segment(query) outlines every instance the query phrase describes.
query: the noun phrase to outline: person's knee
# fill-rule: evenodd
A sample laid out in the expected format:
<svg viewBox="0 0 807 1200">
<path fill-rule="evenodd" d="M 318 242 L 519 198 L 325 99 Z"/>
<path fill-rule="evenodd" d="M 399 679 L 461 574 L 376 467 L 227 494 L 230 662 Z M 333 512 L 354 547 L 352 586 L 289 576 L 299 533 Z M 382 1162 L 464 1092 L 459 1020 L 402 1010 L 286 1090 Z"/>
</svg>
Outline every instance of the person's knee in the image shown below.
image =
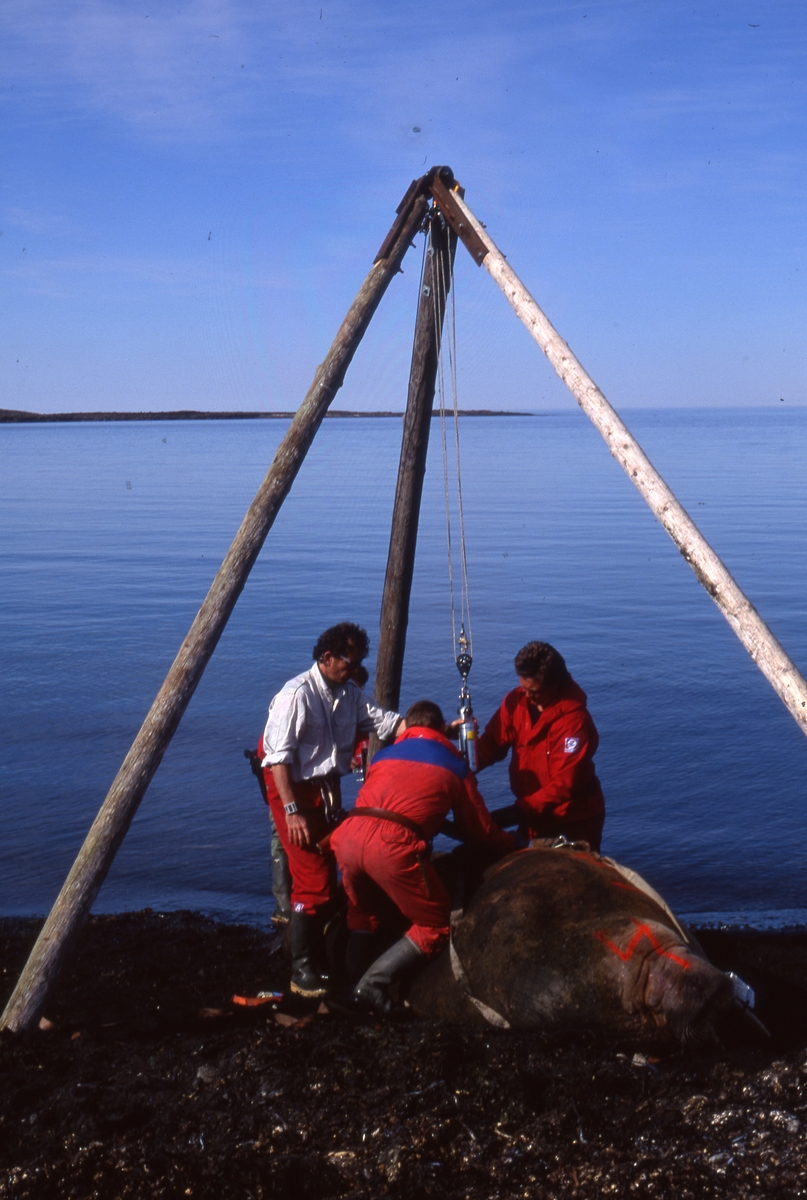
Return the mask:
<svg viewBox="0 0 807 1200">
<path fill-rule="evenodd" d="M 313 880 L 299 880 L 293 875 L 291 896 L 292 910 L 296 912 L 315 913 L 331 907 L 335 897 L 335 890 L 329 879 Z"/>
<path fill-rule="evenodd" d="M 417 925 L 411 926 L 406 932 L 406 936 L 427 959 L 435 957 L 448 942 L 450 930 L 448 925 L 438 927 Z"/>
</svg>

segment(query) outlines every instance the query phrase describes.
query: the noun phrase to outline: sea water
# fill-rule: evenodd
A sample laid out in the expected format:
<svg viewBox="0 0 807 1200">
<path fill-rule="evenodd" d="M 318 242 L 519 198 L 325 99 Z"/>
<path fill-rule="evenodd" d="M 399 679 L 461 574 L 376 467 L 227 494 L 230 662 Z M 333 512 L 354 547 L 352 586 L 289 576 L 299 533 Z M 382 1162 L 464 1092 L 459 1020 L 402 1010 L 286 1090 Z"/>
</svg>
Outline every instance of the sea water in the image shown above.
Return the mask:
<svg viewBox="0 0 807 1200">
<path fill-rule="evenodd" d="M 689 919 L 773 926 L 807 922 L 807 741 L 583 415 L 572 408 L 562 413 L 462 419 L 460 431 L 474 660 L 470 681 L 476 713 L 484 724 L 514 681 L 513 654 L 536 637 L 556 644 L 585 692 L 602 740 L 596 762 L 608 805 L 603 851 L 637 870 Z M 26 915 L 47 912 L 287 427 L 279 421 L 0 425 L 0 653 L 2 666 L 0 913 Z M 225 918 L 261 922 L 271 913 L 268 819 L 242 750 L 256 743 L 271 696 L 286 679 L 308 668 L 313 642 L 324 627 L 347 618 L 364 624 L 375 647 L 402 423 L 394 418 L 325 421 L 96 902 L 96 911 L 194 908 Z M 639 411 L 623 414 L 638 440 L 801 670 L 807 669 L 807 410 Z M 435 421 L 424 493 L 401 705 L 428 695 L 453 716 L 460 680 L 453 662 L 439 424 Z M 480 775 L 481 788 L 492 808 L 508 802 L 507 770 L 502 764 Z"/>
</svg>

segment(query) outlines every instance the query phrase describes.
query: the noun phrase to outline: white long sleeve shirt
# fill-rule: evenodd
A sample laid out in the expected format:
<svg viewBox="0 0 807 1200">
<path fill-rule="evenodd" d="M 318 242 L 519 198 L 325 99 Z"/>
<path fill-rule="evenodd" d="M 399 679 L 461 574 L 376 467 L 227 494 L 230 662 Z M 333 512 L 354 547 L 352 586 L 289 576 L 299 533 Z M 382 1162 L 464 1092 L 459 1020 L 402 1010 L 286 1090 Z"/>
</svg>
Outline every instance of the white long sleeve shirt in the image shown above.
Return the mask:
<svg viewBox="0 0 807 1200">
<path fill-rule="evenodd" d="M 366 698 L 361 690 L 352 682 L 330 688 L 315 662 L 310 670 L 287 682 L 271 701 L 263 741 L 264 755 L 263 766 L 288 764 L 294 781 L 320 778 L 331 774 L 344 775 L 349 772 L 358 732 L 374 731 L 382 741 L 390 738 L 401 718 L 399 714 L 382 709 Z"/>
</svg>

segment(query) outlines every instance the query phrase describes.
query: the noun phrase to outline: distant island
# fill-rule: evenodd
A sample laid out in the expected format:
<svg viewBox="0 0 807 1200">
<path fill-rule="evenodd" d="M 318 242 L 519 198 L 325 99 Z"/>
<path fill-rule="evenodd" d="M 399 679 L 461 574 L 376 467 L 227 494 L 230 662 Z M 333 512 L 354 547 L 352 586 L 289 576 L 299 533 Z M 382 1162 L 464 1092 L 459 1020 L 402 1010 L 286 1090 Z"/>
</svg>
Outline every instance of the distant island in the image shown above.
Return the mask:
<svg viewBox="0 0 807 1200">
<path fill-rule="evenodd" d="M 184 410 L 149 412 L 83 412 L 44 414 L 0 408 L 0 423 L 79 422 L 209 420 L 249 420 L 272 419 L 291 420 L 296 414 L 291 411 L 206 411 Z M 369 418 L 400 418 L 404 415 L 403 411 L 361 411 L 331 410 L 325 413 L 326 419 Z M 511 416 L 535 415 L 525 411 L 516 411 L 481 409 L 460 409 L 457 414 L 464 417 Z M 432 417 L 439 416 L 439 409 L 432 409 Z M 453 415 L 453 410 L 446 410 L 447 415 Z"/>
</svg>

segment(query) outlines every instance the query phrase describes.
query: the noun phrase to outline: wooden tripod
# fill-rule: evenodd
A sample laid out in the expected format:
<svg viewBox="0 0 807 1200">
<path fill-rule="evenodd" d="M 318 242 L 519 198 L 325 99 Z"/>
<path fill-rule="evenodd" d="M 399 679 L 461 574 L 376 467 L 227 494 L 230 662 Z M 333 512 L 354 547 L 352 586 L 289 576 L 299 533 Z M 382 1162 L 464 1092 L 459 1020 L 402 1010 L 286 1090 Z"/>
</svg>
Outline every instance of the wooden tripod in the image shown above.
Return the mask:
<svg viewBox="0 0 807 1200">
<path fill-rule="evenodd" d="M 154 702 L 105 799 L 35 945 L 1 1019 L 0 1027 L 20 1031 L 35 1026 L 51 988 L 92 906 L 119 847 L 209 661 L 267 535 L 381 299 L 427 215 L 430 201 L 452 232 L 435 232 L 435 256 L 452 259 L 458 237 L 478 265 L 484 265 L 622 466 L 805 734 L 807 730 L 807 683 L 604 397 L 468 208 L 449 167 L 435 167 L 411 185 L 399 206 L 397 217 L 289 429 Z M 381 619 L 376 695 L 383 704 L 398 705 L 421 496 L 446 294 L 427 281 L 420 296 Z M 434 257 L 427 270 L 438 269 Z"/>
</svg>

